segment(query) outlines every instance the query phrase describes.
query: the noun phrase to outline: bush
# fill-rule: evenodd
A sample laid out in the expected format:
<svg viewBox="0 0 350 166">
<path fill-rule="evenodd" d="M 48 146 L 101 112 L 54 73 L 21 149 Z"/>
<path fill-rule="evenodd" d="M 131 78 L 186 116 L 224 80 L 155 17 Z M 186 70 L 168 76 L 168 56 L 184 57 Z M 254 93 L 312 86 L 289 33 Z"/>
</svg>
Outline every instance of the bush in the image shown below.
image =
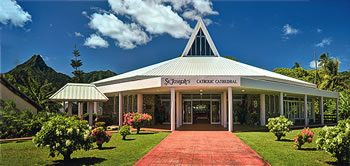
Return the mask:
<svg viewBox="0 0 350 166">
<path fill-rule="evenodd" d="M 325 126 L 319 133 L 319 137 L 316 141 L 318 149 L 321 149 L 332 154 L 333 156 L 337 158 L 339 164 L 340 163 L 346 163 L 350 164 L 350 121 L 349 119 L 347 120 L 343 120 L 338 122 L 338 125 L 333 127 L 329 127 Z"/>
<path fill-rule="evenodd" d="M 146 123 L 151 121 L 152 120 L 152 116 L 146 113 L 128 113 L 124 114 L 124 125 L 128 125 L 132 126 L 132 127 L 137 129 L 137 134 L 139 134 L 140 128 L 146 124 Z"/>
<path fill-rule="evenodd" d="M 286 135 L 286 133 L 290 131 L 290 128 L 293 124 L 294 123 L 283 116 L 279 116 L 281 117 L 271 118 L 268 119 L 268 124 L 266 125 L 268 128 L 270 132 L 274 133 L 274 134 L 277 138 L 278 141 L 281 140 L 282 137 Z"/>
<path fill-rule="evenodd" d="M 300 150 L 302 145 L 304 145 L 306 142 L 311 143 L 313 139 L 314 133 L 308 128 L 304 128 L 294 139 L 295 146 Z"/>
<path fill-rule="evenodd" d="M 91 135 L 93 139 L 96 143 L 98 147 L 98 149 L 102 149 L 102 144 L 106 142 L 107 143 L 109 142 L 111 137 L 112 137 L 112 134 L 108 132 L 107 133 L 103 127 L 98 127 L 94 129 L 93 129 L 91 133 Z M 103 123 L 105 122 L 101 122 L 99 123 Z"/>
<path fill-rule="evenodd" d="M 105 126 L 105 122 L 95 122 L 95 126 L 96 128 L 101 127 L 105 130 L 107 129 L 106 124 Z"/>
<path fill-rule="evenodd" d="M 123 140 L 125 140 L 127 135 L 130 135 L 131 134 L 130 130 L 130 126 L 126 125 L 122 126 L 119 130 L 120 135 L 121 135 Z"/>
<path fill-rule="evenodd" d="M 86 121 L 78 120 L 72 117 L 68 118 L 63 116 L 54 116 L 51 120 L 44 124 L 42 128 L 33 138 L 34 144 L 38 147 L 49 147 L 50 151 L 49 156 L 54 157 L 60 154 L 64 156 L 64 160 L 68 160 L 73 152 L 80 149 L 89 150 L 92 146 L 92 140 L 90 136 L 90 129 Z"/>
<path fill-rule="evenodd" d="M 113 118 L 108 116 L 98 116 L 96 120 L 96 122 L 104 122 L 106 126 L 114 125 L 113 124 Z"/>
<path fill-rule="evenodd" d="M 89 121 L 89 113 L 84 113 L 83 115 L 83 119 L 87 121 Z M 93 113 L 93 123 L 95 119 L 96 119 L 97 115 L 96 113 Z"/>
<path fill-rule="evenodd" d="M 10 101 L 1 101 L 0 116 L 0 137 L 1 139 L 10 138 L 16 138 L 21 137 L 32 136 L 36 134 L 40 130 L 44 123 L 46 123 L 50 118 L 51 117 L 56 115 L 56 113 L 42 112 L 36 113 L 38 114 L 34 114 L 29 110 L 17 110 L 16 105 L 13 101 L 9 100 Z"/>
</svg>

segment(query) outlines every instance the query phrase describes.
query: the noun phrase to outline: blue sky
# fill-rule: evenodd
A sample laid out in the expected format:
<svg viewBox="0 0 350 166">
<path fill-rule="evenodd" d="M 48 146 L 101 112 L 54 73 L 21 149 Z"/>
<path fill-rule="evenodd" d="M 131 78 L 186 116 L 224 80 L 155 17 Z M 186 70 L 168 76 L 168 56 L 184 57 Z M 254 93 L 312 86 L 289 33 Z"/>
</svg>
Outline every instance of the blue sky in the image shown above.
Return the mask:
<svg viewBox="0 0 350 166">
<path fill-rule="evenodd" d="M 60 72 L 71 75 L 72 67 L 69 65 L 75 43 L 81 53 L 83 64 L 82 69 L 87 72 L 94 70 L 111 70 L 117 73 L 121 73 L 177 57 L 181 54 L 186 44 L 189 30 L 195 26 L 194 16 L 202 16 L 207 23 L 211 22 L 207 27 L 219 52 L 223 56 L 227 55 L 236 57 L 239 61 L 269 70 L 279 67 L 292 67 L 295 62 L 299 62 L 305 68 L 310 68 L 309 64 L 313 59 L 314 52 L 318 55 L 324 52 L 329 52 L 331 56 L 338 58 L 341 62 L 341 71 L 350 70 L 350 1 L 339 1 L 332 1 L 220 1 L 206 2 L 207 8 L 198 8 L 192 3 L 183 6 L 178 10 L 173 9 L 176 4 L 162 3 L 157 5 L 169 6 L 174 17 L 157 18 L 140 15 L 143 11 L 132 13 L 106 1 L 17 1 L 20 6 L 21 14 L 27 12 L 30 16 L 19 18 L 4 17 L 0 13 L 1 65 L 1 73 L 6 72 L 29 58 L 34 54 L 41 54 L 49 66 Z M 97 16 L 117 19 L 116 24 L 104 25 L 113 30 L 124 28 L 119 34 L 106 28 Z M 86 43 L 91 34 L 95 34 L 98 38 L 90 45 Z M 189 15 L 185 16 L 184 11 L 188 11 Z M 121 26 L 114 29 L 114 25 Z M 144 20 L 148 18 L 152 21 Z"/>
</svg>

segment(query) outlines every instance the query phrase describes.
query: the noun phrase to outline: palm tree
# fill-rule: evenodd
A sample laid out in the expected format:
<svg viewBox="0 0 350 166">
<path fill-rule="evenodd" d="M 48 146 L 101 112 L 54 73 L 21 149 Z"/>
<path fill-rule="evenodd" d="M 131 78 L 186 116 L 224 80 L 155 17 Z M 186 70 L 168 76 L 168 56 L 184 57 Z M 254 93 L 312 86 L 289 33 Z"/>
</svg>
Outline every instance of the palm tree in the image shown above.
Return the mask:
<svg viewBox="0 0 350 166">
<path fill-rule="evenodd" d="M 330 90 L 340 90 L 346 87 L 345 80 L 346 78 L 343 77 L 338 74 L 339 66 L 339 62 L 337 59 L 333 58 L 325 57 L 329 59 L 324 59 L 322 67 L 324 75 L 323 76 L 321 84 L 320 82 L 320 87 L 321 89 Z M 322 58 L 321 61 L 322 63 Z"/>
<path fill-rule="evenodd" d="M 292 68 L 292 69 L 301 68 L 301 67 L 300 63 L 296 62 L 295 62 L 293 67 Z"/>
</svg>

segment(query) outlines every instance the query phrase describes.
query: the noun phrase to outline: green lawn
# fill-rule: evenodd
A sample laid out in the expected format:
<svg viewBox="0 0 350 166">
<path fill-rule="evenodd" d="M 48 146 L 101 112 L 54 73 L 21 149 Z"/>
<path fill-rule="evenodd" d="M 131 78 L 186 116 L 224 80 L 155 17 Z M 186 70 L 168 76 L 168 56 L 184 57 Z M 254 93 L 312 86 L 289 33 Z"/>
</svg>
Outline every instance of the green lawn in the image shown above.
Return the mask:
<svg viewBox="0 0 350 166">
<path fill-rule="evenodd" d="M 95 145 L 93 149 L 88 151 L 78 151 L 73 153 L 72 157 L 73 159 L 71 164 L 78 165 L 90 165 L 94 164 L 107 165 L 132 165 L 169 134 L 165 132 L 161 132 L 157 133 L 141 134 L 138 135 L 134 134 L 127 137 L 128 140 L 121 140 L 121 136 L 118 134 L 113 134 L 110 142 L 103 145 L 106 148 L 102 150 L 98 150 Z M 53 158 L 48 157 L 48 148 L 43 148 L 45 149 L 35 147 L 31 141 L 25 141 L 21 142 L 14 142 L 4 143 L 0 144 L 0 152 L 1 156 L 0 165 L 41 165 L 62 164 L 63 157 L 61 156 Z"/>
<path fill-rule="evenodd" d="M 317 139 L 317 135 L 321 128 L 315 128 L 311 130 L 315 133 L 314 141 L 310 144 L 303 145 L 302 150 L 295 150 L 294 146 L 294 142 L 292 140 L 301 130 L 294 130 L 289 133 L 284 137 L 282 141 L 275 141 L 276 137 L 272 133 L 268 132 L 239 132 L 235 134 L 252 148 L 259 154 L 267 161 L 272 165 L 327 165 L 336 161 L 331 155 L 323 151 L 316 150 L 316 145 L 315 140 Z"/>
</svg>

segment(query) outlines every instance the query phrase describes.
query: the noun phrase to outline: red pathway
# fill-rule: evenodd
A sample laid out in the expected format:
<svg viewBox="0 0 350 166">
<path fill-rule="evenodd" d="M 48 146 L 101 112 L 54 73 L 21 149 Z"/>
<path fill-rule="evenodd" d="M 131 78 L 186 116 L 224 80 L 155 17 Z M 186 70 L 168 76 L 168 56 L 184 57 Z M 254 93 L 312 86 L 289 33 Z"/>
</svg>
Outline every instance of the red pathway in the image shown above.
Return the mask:
<svg viewBox="0 0 350 166">
<path fill-rule="evenodd" d="M 253 166 L 262 165 L 269 165 L 254 151 L 250 147 L 244 143 L 235 135 L 227 131 L 175 131 L 167 137 L 134 165 L 138 166 L 159 165 L 255 165 Z"/>
</svg>

